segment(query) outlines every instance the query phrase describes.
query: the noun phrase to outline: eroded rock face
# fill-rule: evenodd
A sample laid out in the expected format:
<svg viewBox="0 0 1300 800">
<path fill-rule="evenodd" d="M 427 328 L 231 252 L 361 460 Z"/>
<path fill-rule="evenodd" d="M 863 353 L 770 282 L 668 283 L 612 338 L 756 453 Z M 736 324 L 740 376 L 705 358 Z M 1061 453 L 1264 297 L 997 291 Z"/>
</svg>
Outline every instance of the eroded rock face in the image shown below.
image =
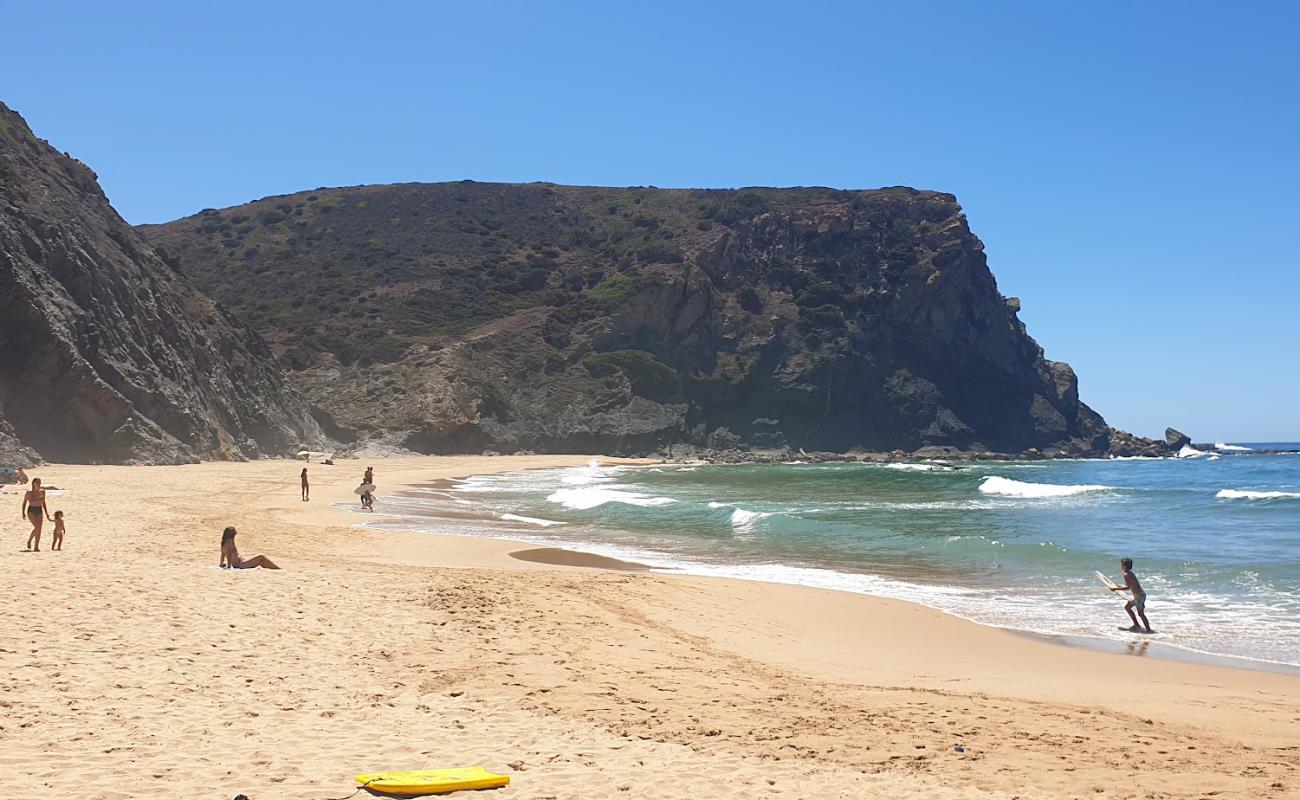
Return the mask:
<svg viewBox="0 0 1300 800">
<path fill-rule="evenodd" d="M 0 466 L 13 467 L 31 467 L 39 461 L 39 455 L 33 450 L 22 445 L 12 427 L 4 417 L 3 407 L 0 405 Z"/>
<path fill-rule="evenodd" d="M 185 463 L 202 458 L 241 458 L 287 452 L 323 438 L 301 399 L 287 386 L 266 344 L 237 320 L 230 317 L 165 264 L 150 245 L 113 211 L 89 168 L 36 138 L 18 114 L 0 103 L 0 389 L 0 400 L 9 428 L 0 430 L 0 442 L 13 437 L 50 460 L 74 462 Z"/>
<path fill-rule="evenodd" d="M 982 248 L 952 195 L 901 188 L 867 191 L 818 189 L 701 191 L 459 183 L 360 187 L 278 197 L 143 229 L 199 286 L 249 319 L 294 369 L 292 378 L 314 403 L 365 442 L 429 452 L 515 451 L 646 452 L 674 443 L 835 451 L 946 448 L 1098 455 L 1109 447 L 1110 428 L 1079 399 L 1076 375 L 1065 363 L 1048 361 L 1017 317 L 1020 302 L 1000 295 Z"/>
<path fill-rule="evenodd" d="M 1191 437 L 1172 427 L 1167 427 L 1164 434 L 1166 446 L 1173 451 L 1178 451 L 1183 447 L 1191 443 Z"/>
</svg>

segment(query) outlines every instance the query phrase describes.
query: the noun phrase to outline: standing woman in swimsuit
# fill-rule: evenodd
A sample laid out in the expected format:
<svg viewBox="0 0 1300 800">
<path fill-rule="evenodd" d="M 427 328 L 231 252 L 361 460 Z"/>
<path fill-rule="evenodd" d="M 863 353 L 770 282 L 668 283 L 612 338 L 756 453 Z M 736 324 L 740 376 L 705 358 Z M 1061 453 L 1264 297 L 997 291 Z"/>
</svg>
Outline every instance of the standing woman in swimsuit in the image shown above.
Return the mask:
<svg viewBox="0 0 1300 800">
<path fill-rule="evenodd" d="M 309 488 L 308 471 L 306 467 L 304 467 L 301 472 L 301 493 L 303 501 L 309 501 Z"/>
<path fill-rule="evenodd" d="M 258 567 L 269 569 L 281 569 L 264 555 L 256 555 L 246 559 L 242 559 L 239 554 L 234 541 L 237 531 L 232 525 L 224 529 L 221 541 L 221 555 L 220 568 L 247 569 Z"/>
<path fill-rule="evenodd" d="M 47 517 L 52 521 L 47 506 L 45 492 L 41 487 L 41 481 L 38 477 L 31 480 L 31 489 L 25 493 L 22 504 L 23 508 L 23 517 L 33 525 L 33 529 L 28 539 L 26 549 L 39 552 L 39 545 L 44 521 Z"/>
</svg>

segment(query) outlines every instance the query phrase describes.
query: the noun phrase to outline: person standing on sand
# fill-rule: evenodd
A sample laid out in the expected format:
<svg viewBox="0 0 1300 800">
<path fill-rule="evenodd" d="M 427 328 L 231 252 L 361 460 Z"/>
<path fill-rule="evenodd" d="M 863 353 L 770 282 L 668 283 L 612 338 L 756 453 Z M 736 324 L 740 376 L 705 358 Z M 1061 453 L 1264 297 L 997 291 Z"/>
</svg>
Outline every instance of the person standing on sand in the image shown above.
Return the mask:
<svg viewBox="0 0 1300 800">
<path fill-rule="evenodd" d="M 45 492 L 41 485 L 41 478 L 32 478 L 31 487 L 24 495 L 22 503 L 22 516 L 32 524 L 33 528 L 26 545 L 26 550 L 38 552 L 44 522 L 48 517 L 52 522 L 46 502 Z"/>
<path fill-rule="evenodd" d="M 280 569 L 277 565 L 264 555 L 259 554 L 243 560 L 239 554 L 234 541 L 237 531 L 233 526 L 227 526 L 223 532 L 221 542 L 221 560 L 219 566 L 223 568 L 238 569 L 248 569 L 259 567 L 275 570 Z"/>
<path fill-rule="evenodd" d="M 52 537 L 51 550 L 58 551 L 63 550 L 62 545 L 65 532 L 64 512 L 61 510 L 54 512 L 54 529 L 52 533 Z"/>
<path fill-rule="evenodd" d="M 1133 596 L 1124 606 L 1133 623 L 1129 630 L 1133 632 L 1144 632 L 1150 634 L 1152 630 L 1145 613 L 1146 594 L 1137 577 L 1132 571 L 1133 563 L 1132 558 L 1125 558 L 1120 561 L 1123 572 L 1124 585 L 1111 588 L 1111 591 L 1117 591 L 1130 590 Z M 1141 616 L 1141 628 L 1139 625 L 1138 616 Z M 1133 613 L 1136 608 L 1137 615 Z"/>
<path fill-rule="evenodd" d="M 304 467 L 301 472 L 300 481 L 301 479 L 301 487 L 302 499 L 304 502 L 309 500 L 309 490 L 308 471 L 306 467 Z"/>
<path fill-rule="evenodd" d="M 368 466 L 365 471 L 363 478 L 363 483 L 373 483 L 373 466 Z"/>
</svg>

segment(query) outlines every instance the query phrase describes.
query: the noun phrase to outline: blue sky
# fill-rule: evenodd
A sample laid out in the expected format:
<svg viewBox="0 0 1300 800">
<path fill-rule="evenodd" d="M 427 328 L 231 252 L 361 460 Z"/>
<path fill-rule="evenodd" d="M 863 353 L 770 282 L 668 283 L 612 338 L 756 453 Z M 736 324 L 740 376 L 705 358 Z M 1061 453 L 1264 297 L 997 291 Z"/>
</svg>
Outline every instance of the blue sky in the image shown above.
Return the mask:
<svg viewBox="0 0 1300 800">
<path fill-rule="evenodd" d="M 1167 2 L 1121 3 L 435 3 L 31 3 L 0 0 L 7 35 L 0 97 L 25 116 L 39 135 L 92 165 L 117 209 L 132 223 L 153 222 L 316 186 L 461 179 L 682 187 L 822 185 L 849 188 L 907 185 L 956 193 L 1005 293 L 1023 298 L 1022 318 L 1051 358 L 1069 361 L 1081 377 L 1081 395 L 1113 424 L 1155 436 L 1169 423 L 1202 440 L 1300 439 L 1300 55 L 1300 4 Z"/>
</svg>

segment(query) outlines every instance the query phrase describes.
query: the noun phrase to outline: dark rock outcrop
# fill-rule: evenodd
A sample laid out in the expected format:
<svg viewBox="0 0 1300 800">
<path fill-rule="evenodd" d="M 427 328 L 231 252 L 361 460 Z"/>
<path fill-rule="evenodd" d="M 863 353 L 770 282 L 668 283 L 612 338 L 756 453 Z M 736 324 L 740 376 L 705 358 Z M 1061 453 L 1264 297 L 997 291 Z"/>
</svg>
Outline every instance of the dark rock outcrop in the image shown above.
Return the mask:
<svg viewBox="0 0 1300 800">
<path fill-rule="evenodd" d="M 22 445 L 12 427 L 5 418 L 3 407 L 0 405 L 0 466 L 12 467 L 14 466 L 29 467 L 39 462 L 39 455 L 32 449 Z"/>
<path fill-rule="evenodd" d="M 1157 440 L 1136 436 L 1128 432 L 1116 429 L 1111 429 L 1107 437 L 1107 444 L 1103 451 L 1108 455 L 1122 457 L 1158 457 L 1170 455 L 1171 451 L 1165 443 Z"/>
<path fill-rule="evenodd" d="M 1170 450 L 1175 452 L 1179 450 L 1183 447 L 1191 443 L 1191 437 L 1171 427 L 1166 427 L 1164 434 L 1165 443 Z"/>
<path fill-rule="evenodd" d="M 648 452 L 676 442 L 708 447 L 907 450 L 933 446 L 968 452 L 1038 450 L 1057 455 L 1101 454 L 1110 447 L 1110 428 L 1079 399 L 1076 375 L 1068 365 L 1048 360 L 1017 317 L 1021 301 L 1000 295 L 982 248 L 952 195 L 916 190 L 762 189 L 703 191 L 463 183 L 336 188 L 272 198 L 141 230 L 199 285 L 256 327 L 293 370 L 292 379 L 312 401 L 366 445 L 430 452 L 500 450 Z"/>
<path fill-rule="evenodd" d="M 206 298 L 156 254 L 152 246 L 112 210 L 91 169 L 36 138 L 19 115 L 0 103 L 0 391 L 7 426 L 0 426 L 0 444 L 20 440 L 49 460 L 79 462 L 184 463 L 203 458 L 239 458 L 290 451 L 304 441 L 319 441 L 322 433 L 301 399 L 288 387 L 265 342 Z"/>
</svg>

